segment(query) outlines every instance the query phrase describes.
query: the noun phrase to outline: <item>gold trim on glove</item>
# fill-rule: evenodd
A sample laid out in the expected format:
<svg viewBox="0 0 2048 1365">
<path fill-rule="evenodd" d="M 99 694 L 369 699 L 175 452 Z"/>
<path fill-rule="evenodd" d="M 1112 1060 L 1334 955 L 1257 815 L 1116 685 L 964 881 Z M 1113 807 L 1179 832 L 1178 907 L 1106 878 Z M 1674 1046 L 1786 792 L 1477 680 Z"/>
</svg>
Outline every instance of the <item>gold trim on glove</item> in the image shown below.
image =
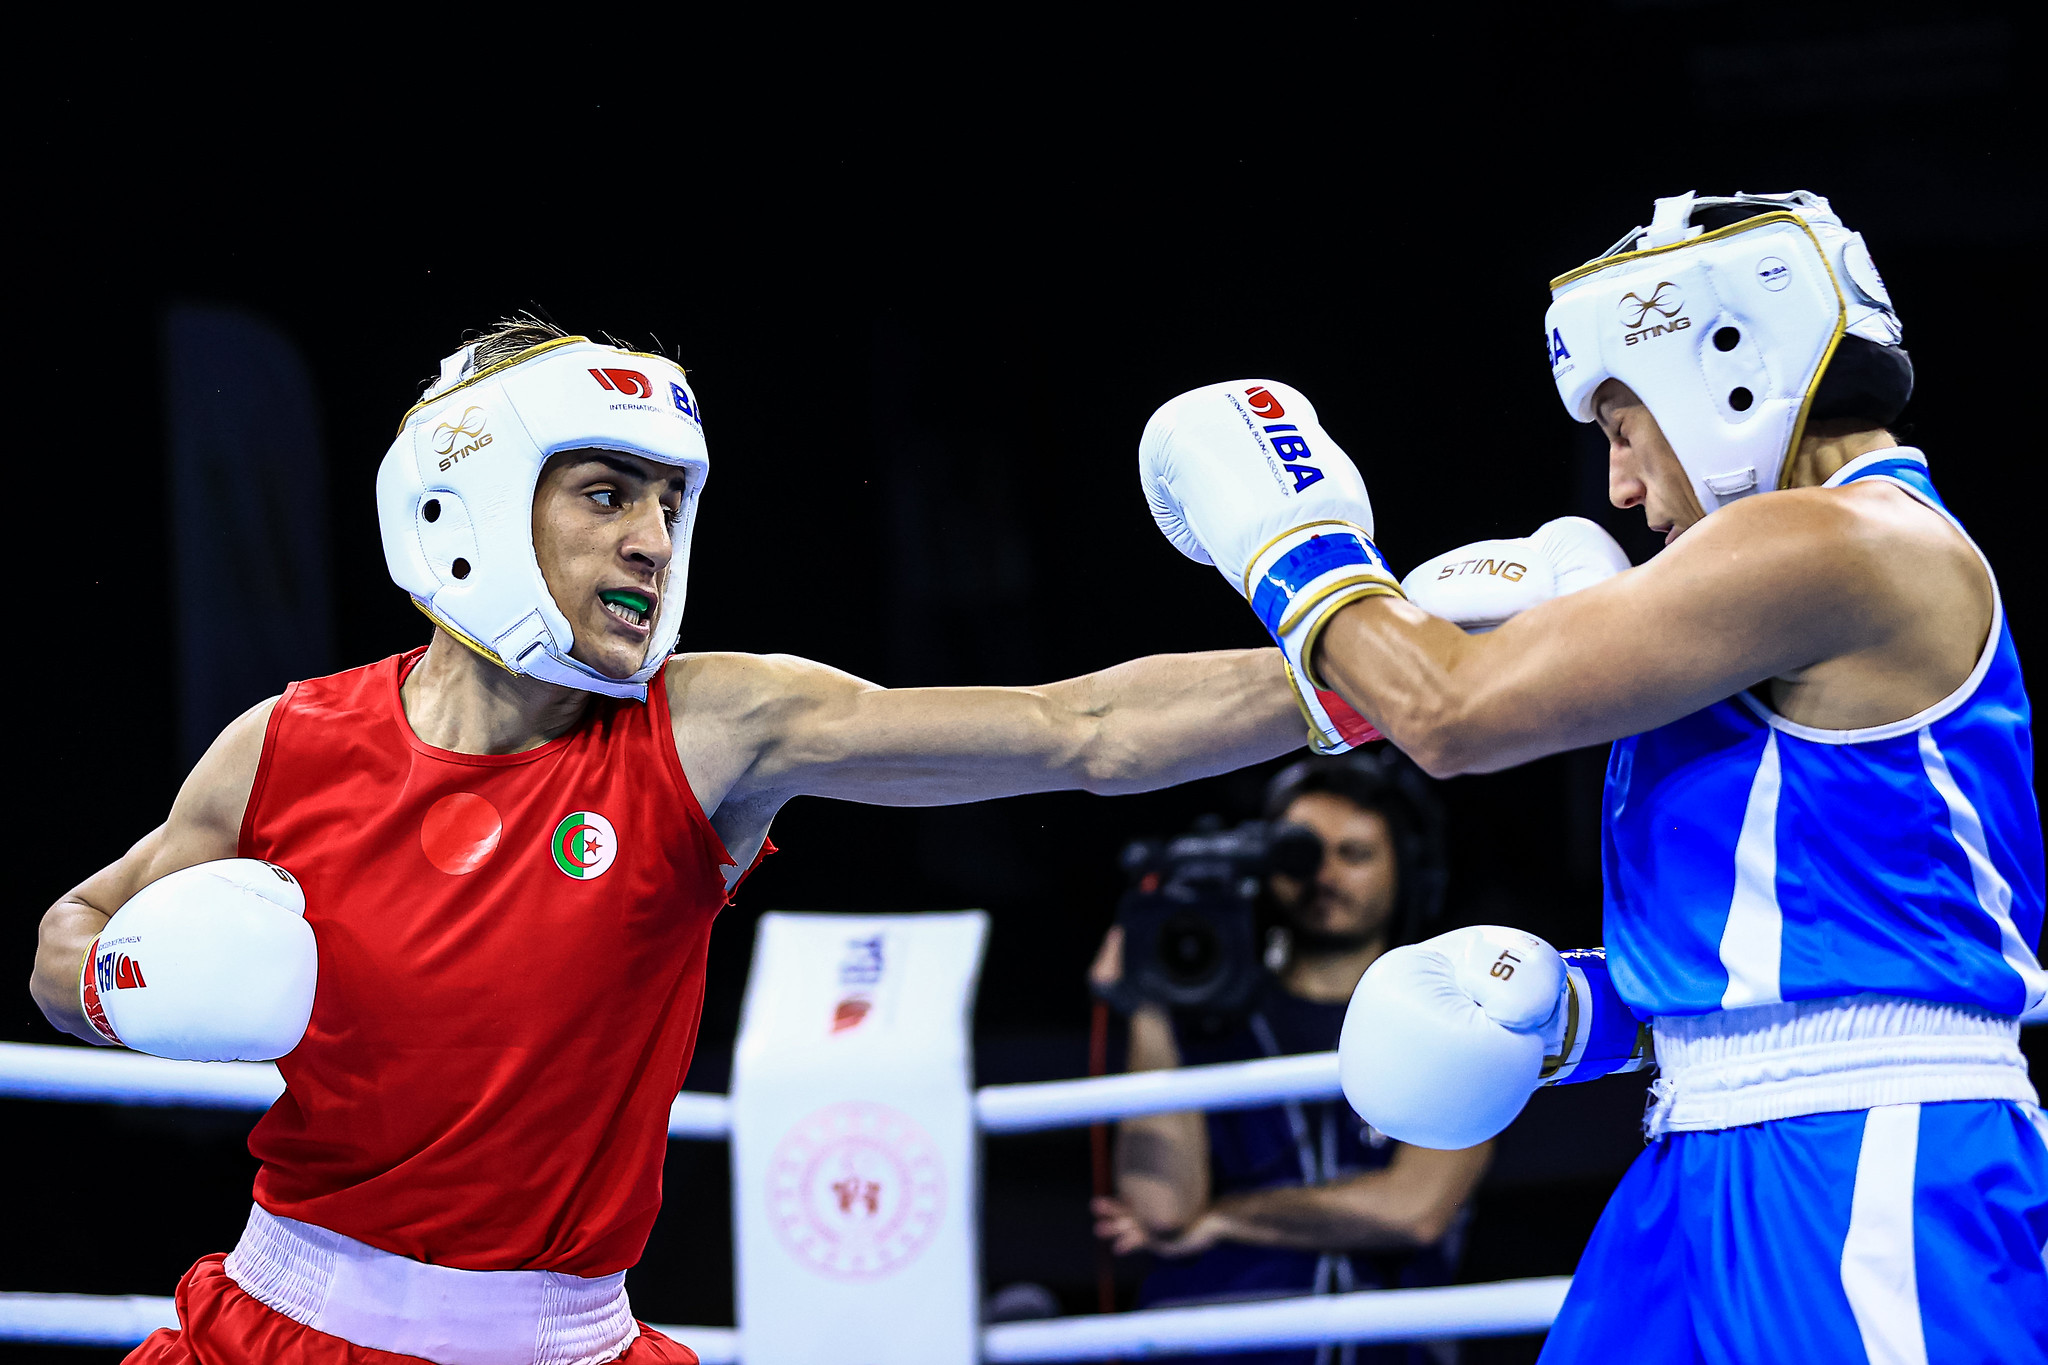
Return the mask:
<svg viewBox="0 0 2048 1365">
<path fill-rule="evenodd" d="M 1567 995 L 1567 1023 L 1559 1054 L 1545 1058 L 1538 1080 L 1539 1086 L 1549 1080 L 1571 1057 L 1579 1025 L 1580 1008 L 1576 982 L 1567 967 L 1566 975 Z"/>
<path fill-rule="evenodd" d="M 1283 637 L 1298 626 L 1303 616 L 1330 596 L 1347 588 L 1363 583 L 1378 584 L 1390 590 L 1392 595 L 1404 596 L 1397 581 L 1387 574 L 1377 570 L 1364 570 L 1357 574 L 1337 581 L 1290 604 L 1289 610 L 1279 623 L 1278 632 Z"/>
<path fill-rule="evenodd" d="M 1320 519 L 1292 526 L 1272 537 L 1248 558 L 1243 577 L 1242 594 L 1249 602 L 1253 595 L 1252 574 L 1265 554 L 1278 542 L 1299 532 L 1318 526 L 1337 526 L 1356 532 L 1367 544 L 1377 549 L 1371 535 L 1357 524 L 1339 519 Z"/>
<path fill-rule="evenodd" d="M 1391 580 L 1373 580 L 1365 586 L 1331 604 L 1311 627 L 1299 652 L 1303 662 L 1302 674 L 1316 690 L 1336 691 L 1315 677 L 1311 661 L 1314 648 L 1323 632 L 1340 609 L 1352 603 L 1373 597 L 1388 596 L 1406 600 L 1405 595 L 1398 583 Z"/>
</svg>

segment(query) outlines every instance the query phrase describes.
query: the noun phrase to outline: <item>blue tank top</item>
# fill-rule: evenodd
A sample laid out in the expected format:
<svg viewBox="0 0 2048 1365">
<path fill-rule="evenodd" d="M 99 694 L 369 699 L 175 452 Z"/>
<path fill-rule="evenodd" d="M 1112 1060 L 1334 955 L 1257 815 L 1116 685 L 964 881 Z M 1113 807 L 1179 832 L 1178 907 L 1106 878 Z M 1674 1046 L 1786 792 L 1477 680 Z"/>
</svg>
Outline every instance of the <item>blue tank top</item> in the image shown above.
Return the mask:
<svg viewBox="0 0 2048 1365">
<path fill-rule="evenodd" d="M 1606 779 L 1603 828 L 1606 948 L 1615 986 L 1638 1015 L 1678 1015 L 1872 992 L 2018 1015 L 2048 994 L 2048 978 L 2035 957 L 2043 922 L 2043 843 L 2033 783 L 2029 703 L 1994 577 L 1994 612 L 1989 637 L 1974 670 L 1956 691 L 1917 715 L 1877 727 L 1826 731 L 1789 722 L 1746 692 L 1613 746 Z M 1935 493 L 1920 451 L 1896 447 L 1858 458 L 1826 482 L 1829 487 L 1876 479 L 1896 485 L 1961 528 Z"/>
</svg>

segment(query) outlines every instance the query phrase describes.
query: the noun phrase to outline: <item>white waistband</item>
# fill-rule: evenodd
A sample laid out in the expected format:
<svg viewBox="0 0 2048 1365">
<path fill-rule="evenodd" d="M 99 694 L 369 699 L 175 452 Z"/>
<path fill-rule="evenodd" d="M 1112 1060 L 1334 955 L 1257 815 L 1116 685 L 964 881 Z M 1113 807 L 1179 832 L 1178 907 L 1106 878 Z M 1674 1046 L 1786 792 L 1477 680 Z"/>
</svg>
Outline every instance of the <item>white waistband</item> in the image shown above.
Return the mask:
<svg viewBox="0 0 2048 1365">
<path fill-rule="evenodd" d="M 1658 1077 L 1645 1129 L 1652 1139 L 1668 1131 L 1719 1129 L 1803 1115 L 1897 1104 L 1986 1099 L 2038 1103 L 2018 1041 L 2018 1020 L 1957 1006 L 1873 994 L 1749 1007 L 1690 1016 L 1657 1016 L 1653 1021 Z"/>
<path fill-rule="evenodd" d="M 337 1233 L 253 1206 L 249 1221 L 224 1270 L 245 1292 L 287 1318 L 359 1346 L 413 1356 L 442 1365 L 600 1365 L 616 1358 L 640 1335 L 623 1286 L 624 1272 L 592 1279 L 544 1271 L 473 1271 L 426 1264 L 367 1245 Z"/>
</svg>

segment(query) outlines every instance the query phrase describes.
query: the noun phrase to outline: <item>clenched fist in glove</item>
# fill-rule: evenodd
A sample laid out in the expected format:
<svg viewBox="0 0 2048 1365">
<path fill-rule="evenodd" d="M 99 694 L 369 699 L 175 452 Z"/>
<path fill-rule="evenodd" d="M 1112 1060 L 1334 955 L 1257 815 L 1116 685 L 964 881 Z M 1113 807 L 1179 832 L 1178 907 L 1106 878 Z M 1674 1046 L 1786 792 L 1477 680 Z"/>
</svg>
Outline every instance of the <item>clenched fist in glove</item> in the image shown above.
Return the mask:
<svg viewBox="0 0 2048 1365">
<path fill-rule="evenodd" d="M 163 876 L 133 896 L 113 915 L 86 953 L 80 980 L 80 1003 L 87 1019 L 104 1040 L 158 1056 L 191 1060 L 271 1060 L 293 1050 L 305 1032 L 314 1001 L 317 973 L 316 944 L 304 917 L 305 897 L 296 879 L 272 863 L 240 858 L 206 862 Z"/>
<path fill-rule="evenodd" d="M 1631 567 L 1625 553 L 1607 532 L 1591 520 L 1567 516 L 1547 523 L 1527 538 L 1479 541 L 1448 552 L 1417 566 L 1401 582 L 1407 598 L 1431 614 L 1451 621 L 1471 633 L 1488 632 L 1531 606 L 1587 588 Z"/>
<path fill-rule="evenodd" d="M 1338 752 L 1381 736 L 1339 696 L 1317 684 L 1306 665 L 1322 628 L 1339 608 L 1370 595 L 1399 595 L 1400 588 L 1371 540 L 1373 521 L 1369 499 L 1356 467 L 1322 428 L 1307 398 L 1284 383 L 1243 379 L 1190 391 L 1162 406 L 1146 425 L 1139 450 L 1141 482 L 1156 523 L 1171 542 L 1191 559 L 1213 564 L 1254 609 L 1280 648 L 1310 728 L 1310 743 L 1321 752 Z"/>
<path fill-rule="evenodd" d="M 1498 926 L 1472 926 L 1386 952 L 1365 972 L 1348 1007 L 1339 1042 L 1340 1079 L 1347 1099 L 1364 1120 L 1398 1141 L 1436 1149 L 1460 1150 L 1491 1138 L 1512 1122 L 1536 1087 L 1639 1069 L 1649 1061 L 1648 1033 L 1613 988 L 1602 949 L 1560 953 L 1535 935 Z"/>
</svg>

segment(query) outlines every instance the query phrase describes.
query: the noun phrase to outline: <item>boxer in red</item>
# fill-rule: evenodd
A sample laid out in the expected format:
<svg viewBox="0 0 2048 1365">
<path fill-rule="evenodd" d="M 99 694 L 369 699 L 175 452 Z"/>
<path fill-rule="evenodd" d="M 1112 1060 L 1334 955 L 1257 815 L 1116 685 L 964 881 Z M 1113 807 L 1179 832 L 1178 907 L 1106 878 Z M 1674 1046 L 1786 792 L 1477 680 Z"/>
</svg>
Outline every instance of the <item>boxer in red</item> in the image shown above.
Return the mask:
<svg viewBox="0 0 2048 1365">
<path fill-rule="evenodd" d="M 380 521 L 390 570 L 436 627 L 426 647 L 328 678 L 300 682 L 231 723 L 189 775 L 166 821 L 44 916 L 33 993 L 52 1023 L 83 1038 L 202 1058 L 277 1056 L 289 1088 L 250 1136 L 261 1165 L 248 1227 L 233 1253 L 202 1259 L 178 1286 L 179 1330 L 157 1332 L 129 1359 L 146 1362 L 438 1362 L 442 1365 L 694 1361 L 686 1348 L 634 1322 L 622 1284 L 657 1214 L 668 1108 L 692 1056 L 711 920 L 768 843 L 773 814 L 796 794 L 922 806 L 1069 787 L 1111 793 L 1160 787 L 1277 755 L 1302 743 L 1301 713 L 1275 650 L 1153 657 L 1046 687 L 888 690 L 794 657 L 672 653 L 680 616 L 690 533 L 708 465 L 694 393 L 670 361 L 511 324 L 457 353 L 404 424 L 378 475 Z M 850 589 L 820 563 L 821 592 Z M 797 535 L 762 553 L 804 553 Z"/>
</svg>

